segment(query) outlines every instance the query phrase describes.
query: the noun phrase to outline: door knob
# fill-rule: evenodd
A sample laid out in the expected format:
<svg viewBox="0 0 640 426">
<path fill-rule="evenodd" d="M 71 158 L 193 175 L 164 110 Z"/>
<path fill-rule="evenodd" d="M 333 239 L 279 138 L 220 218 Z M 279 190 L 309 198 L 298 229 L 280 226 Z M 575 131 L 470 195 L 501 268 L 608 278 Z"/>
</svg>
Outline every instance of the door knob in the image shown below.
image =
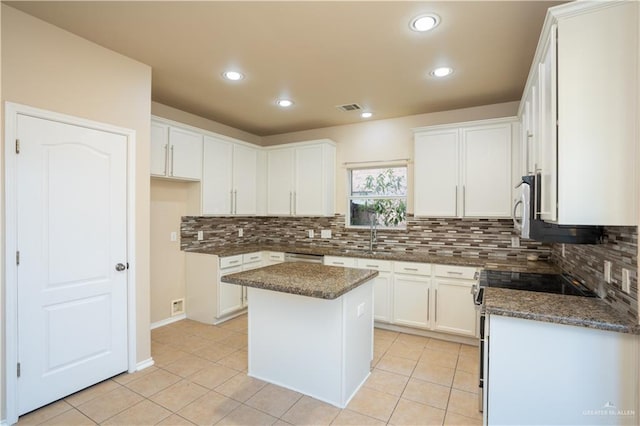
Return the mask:
<svg viewBox="0 0 640 426">
<path fill-rule="evenodd" d="M 115 267 L 116 271 L 124 271 L 126 268 L 127 267 L 123 264 L 122 263 L 118 263 Z"/>
</svg>

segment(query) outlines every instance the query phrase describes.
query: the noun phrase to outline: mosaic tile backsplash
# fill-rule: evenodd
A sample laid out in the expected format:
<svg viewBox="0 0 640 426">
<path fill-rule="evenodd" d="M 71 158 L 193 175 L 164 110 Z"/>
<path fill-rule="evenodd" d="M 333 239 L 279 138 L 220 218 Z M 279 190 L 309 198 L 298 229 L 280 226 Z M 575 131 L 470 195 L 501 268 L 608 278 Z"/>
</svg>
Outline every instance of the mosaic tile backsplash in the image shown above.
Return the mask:
<svg viewBox="0 0 640 426">
<path fill-rule="evenodd" d="M 564 245 L 564 258 L 562 254 L 562 244 L 552 244 L 551 262 L 558 264 L 562 270 L 580 279 L 590 288 L 594 290 L 603 289 L 602 293 L 606 294 L 605 301 L 620 312 L 627 312 L 634 318 L 638 318 L 638 284 L 637 275 L 638 231 L 637 227 L 605 227 L 605 238 L 603 244 L 593 245 Z M 631 291 L 629 295 L 622 291 L 622 268 L 630 270 Z M 606 283 L 604 279 L 604 260 L 612 262 L 612 283 Z"/>
<path fill-rule="evenodd" d="M 497 260 L 525 260 L 531 256 L 557 264 L 563 271 L 578 278 L 591 288 L 605 295 L 604 300 L 617 310 L 638 319 L 637 227 L 605 227 L 605 243 L 596 245 L 575 245 L 565 244 L 563 257 L 561 244 L 546 244 L 529 240 L 520 240 L 521 247 L 511 247 L 511 238 L 514 234 L 512 221 L 505 219 L 451 219 L 418 218 L 408 215 L 406 230 L 390 230 L 378 229 L 375 250 L 379 252 L 409 252 L 432 255 L 483 258 Z M 361 250 L 369 248 L 369 229 L 345 228 L 345 215 L 336 215 L 332 217 L 213 217 L 187 216 L 182 218 L 181 229 L 181 249 L 186 251 L 205 248 L 213 248 L 235 244 L 272 244 L 280 246 L 318 247 L 342 250 Z M 631 294 L 624 293 L 621 288 L 622 268 L 630 270 Z M 612 283 L 604 283 L 603 260 L 612 261 Z M 320 232 L 324 229 L 332 230 L 332 239 L 320 239 Z M 203 231 L 204 239 L 197 242 L 197 231 Z M 314 230 L 315 238 L 308 238 L 308 230 Z M 237 235 L 241 227 L 244 233 L 243 238 Z"/>
<path fill-rule="evenodd" d="M 345 215 L 336 215 L 332 217 L 213 217 L 188 216 L 182 218 L 181 231 L 181 249 L 214 248 L 221 245 L 236 244 L 255 244 L 259 243 L 340 249 L 367 249 L 369 245 L 369 229 L 345 228 Z M 526 260 L 528 256 L 537 256 L 539 260 L 548 260 L 552 254 L 550 246 L 542 243 L 521 239 L 521 247 L 512 247 L 513 224 L 511 220 L 503 219 L 446 219 L 416 218 L 409 214 L 406 230 L 390 230 L 378 229 L 375 250 L 379 252 L 416 252 L 434 255 L 457 256 L 503 260 Z M 332 230 L 332 239 L 320 239 L 320 232 L 324 229 Z M 197 233 L 202 230 L 205 238 L 201 241 L 197 241 Z M 308 238 L 308 230 L 314 230 L 315 238 Z M 239 228 L 243 228 L 244 236 L 238 237 Z"/>
</svg>

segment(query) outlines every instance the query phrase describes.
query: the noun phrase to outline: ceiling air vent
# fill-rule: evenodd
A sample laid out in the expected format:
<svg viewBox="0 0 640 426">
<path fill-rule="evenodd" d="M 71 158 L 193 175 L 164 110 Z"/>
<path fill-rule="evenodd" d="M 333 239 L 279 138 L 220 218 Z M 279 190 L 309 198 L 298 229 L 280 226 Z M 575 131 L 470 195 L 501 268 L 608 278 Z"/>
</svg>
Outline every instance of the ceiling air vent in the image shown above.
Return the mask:
<svg viewBox="0 0 640 426">
<path fill-rule="evenodd" d="M 362 109 L 360 105 L 354 103 L 352 104 L 346 104 L 337 106 L 338 109 L 345 112 L 353 111 L 357 111 Z"/>
</svg>

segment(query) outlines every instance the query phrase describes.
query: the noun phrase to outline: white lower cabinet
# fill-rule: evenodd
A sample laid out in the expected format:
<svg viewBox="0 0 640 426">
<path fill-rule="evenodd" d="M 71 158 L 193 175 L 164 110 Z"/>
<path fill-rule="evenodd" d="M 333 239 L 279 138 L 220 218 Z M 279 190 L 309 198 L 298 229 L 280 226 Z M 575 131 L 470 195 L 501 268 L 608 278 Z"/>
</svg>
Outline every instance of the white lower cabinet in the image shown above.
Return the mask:
<svg viewBox="0 0 640 426">
<path fill-rule="evenodd" d="M 264 266 L 264 254 L 260 252 L 232 256 L 220 257 L 214 255 L 186 252 L 186 291 L 187 318 L 210 324 L 215 324 L 246 308 L 248 303 L 246 287 L 220 282 L 222 276 Z"/>
<path fill-rule="evenodd" d="M 477 338 L 478 313 L 473 302 L 471 288 L 476 281 L 479 270 L 473 267 L 442 265 L 434 265 L 423 263 L 380 260 L 332 256 L 325 256 L 323 264 L 336 266 L 378 270 L 379 274 L 374 280 L 374 317 L 375 321 Z"/>
<path fill-rule="evenodd" d="M 392 275 L 392 261 L 369 259 L 355 259 L 355 267 L 362 269 L 371 269 L 379 271 L 379 275 L 374 280 L 374 321 L 392 322 L 392 303 L 393 298 Z"/>
<path fill-rule="evenodd" d="M 430 328 L 430 297 L 431 277 L 427 276 L 400 274 L 394 274 L 393 303 L 393 323 L 426 329 Z"/>
</svg>

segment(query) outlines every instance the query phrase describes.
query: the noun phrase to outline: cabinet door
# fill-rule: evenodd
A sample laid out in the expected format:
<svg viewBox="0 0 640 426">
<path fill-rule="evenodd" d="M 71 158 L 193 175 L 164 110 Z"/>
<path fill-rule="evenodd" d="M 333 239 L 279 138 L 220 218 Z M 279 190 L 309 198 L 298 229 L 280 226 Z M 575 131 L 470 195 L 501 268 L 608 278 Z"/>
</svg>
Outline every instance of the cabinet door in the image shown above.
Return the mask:
<svg viewBox="0 0 640 426">
<path fill-rule="evenodd" d="M 297 148 L 295 152 L 295 174 L 294 207 L 294 214 L 302 216 L 317 215 L 325 215 L 325 194 L 324 187 L 325 173 L 323 165 L 323 146 L 306 146 Z"/>
<path fill-rule="evenodd" d="M 151 153 L 150 162 L 150 174 L 156 176 L 166 176 L 167 174 L 168 144 L 169 126 L 161 123 L 151 122 L 151 138 L 150 149 Z"/>
<path fill-rule="evenodd" d="M 430 328 L 430 311 L 429 307 L 430 295 L 430 286 L 431 278 L 422 276 L 413 275 L 395 274 L 393 289 L 393 313 L 394 323 L 406 325 L 414 327 L 425 328 Z"/>
<path fill-rule="evenodd" d="M 239 310 L 243 308 L 244 302 L 243 291 L 243 287 L 239 285 L 223 283 L 224 282 L 219 282 L 218 289 L 218 318 Z M 242 271 L 242 266 L 221 269 L 221 276 Z"/>
<path fill-rule="evenodd" d="M 552 26 L 545 48 L 542 61 L 539 65 L 540 109 L 540 166 L 541 177 L 540 181 L 541 201 L 540 212 L 543 220 L 552 221 L 557 221 L 557 137 L 556 90 L 556 27 Z"/>
<path fill-rule="evenodd" d="M 461 213 L 463 217 L 511 217 L 511 141 L 512 131 L 510 123 L 462 128 L 462 159 L 463 169 L 462 208 Z"/>
<path fill-rule="evenodd" d="M 476 336 L 476 329 L 477 313 L 470 290 L 475 281 L 455 280 L 446 280 L 434 278 L 434 296 L 435 300 L 434 313 L 435 330 L 452 333 L 470 336 Z"/>
<path fill-rule="evenodd" d="M 234 203 L 233 210 L 234 214 L 244 215 L 257 214 L 257 150 L 243 145 L 234 144 L 233 149 L 233 179 Z"/>
<path fill-rule="evenodd" d="M 378 276 L 374 280 L 374 318 L 376 321 L 391 322 L 393 318 L 391 309 L 393 304 L 391 302 L 393 297 L 392 290 L 392 281 L 391 274 L 387 272 L 380 272 Z"/>
<path fill-rule="evenodd" d="M 458 213 L 458 156 L 458 137 L 459 133 L 457 129 L 425 132 L 415 134 L 414 200 L 415 216 L 438 217 L 456 217 Z"/>
<path fill-rule="evenodd" d="M 293 214 L 293 181 L 294 173 L 293 169 L 294 163 L 294 149 L 291 148 L 268 151 L 267 154 L 267 214 L 272 215 L 288 215 Z"/>
<path fill-rule="evenodd" d="M 202 179 L 202 142 L 203 138 L 202 135 L 179 128 L 170 127 L 169 132 L 170 159 L 169 164 L 169 174 L 172 177 L 197 180 Z"/>
<path fill-rule="evenodd" d="M 231 214 L 232 202 L 232 165 L 233 147 L 231 143 L 226 141 L 207 136 L 204 138 L 203 161 L 203 176 L 201 184 L 202 202 L 202 213 L 206 215 L 218 215 Z"/>
</svg>

